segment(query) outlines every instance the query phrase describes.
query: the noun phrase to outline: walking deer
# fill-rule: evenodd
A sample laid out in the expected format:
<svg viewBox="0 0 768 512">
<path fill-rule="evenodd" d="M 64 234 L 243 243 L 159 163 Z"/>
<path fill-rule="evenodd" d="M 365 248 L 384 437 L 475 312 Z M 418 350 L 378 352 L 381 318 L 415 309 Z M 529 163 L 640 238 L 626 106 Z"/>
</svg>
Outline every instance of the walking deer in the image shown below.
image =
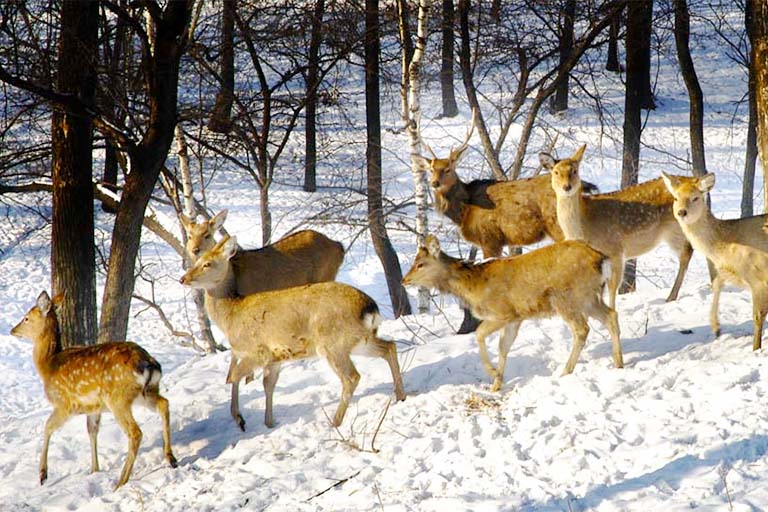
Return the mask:
<svg viewBox="0 0 768 512">
<path fill-rule="evenodd" d="M 72 415 L 87 414 L 87 429 L 90 440 L 92 473 L 98 471 L 97 439 L 102 411 L 110 410 L 129 441 L 128 454 L 116 488 L 126 483 L 130 476 L 142 437 L 142 433 L 132 414 L 132 406 L 136 401 L 156 410 L 162 421 L 165 457 L 172 467 L 178 467 L 171 448 L 168 401 L 159 393 L 161 365 L 139 345 L 129 342 L 114 342 L 88 346 L 61 349 L 58 321 L 55 310 L 61 296 L 51 299 L 44 290 L 38 297 L 35 305 L 11 331 L 12 335 L 34 341 L 33 356 L 35 365 L 42 380 L 47 398 L 54 408 L 46 423 L 39 472 L 41 485 L 48 478 L 47 455 L 50 438 Z"/>
<path fill-rule="evenodd" d="M 244 295 L 316 282 L 331 281 L 335 279 L 344 257 L 343 245 L 314 230 L 301 230 L 265 247 L 249 250 L 239 249 L 232 260 L 239 295 Z M 188 235 L 186 249 L 193 262 L 201 255 L 215 246 L 214 234 L 220 229 L 227 217 L 227 210 L 223 210 L 210 219 L 196 222 L 183 215 L 179 217 Z"/>
<path fill-rule="evenodd" d="M 712 283 L 713 294 L 710 315 L 710 325 L 716 337 L 721 333 L 718 317 L 719 298 L 723 284 L 728 283 L 750 290 L 752 295 L 754 331 L 753 338 L 753 350 L 761 349 L 762 329 L 768 306 L 768 235 L 762 229 L 768 218 L 765 214 L 738 219 L 722 220 L 715 218 L 706 204 L 705 195 L 715 185 L 715 174 L 709 173 L 700 177 L 688 177 L 662 174 L 664 182 L 674 198 L 674 214 L 683 232 L 695 249 L 702 252 L 715 266 L 717 274 Z"/>
<path fill-rule="evenodd" d="M 238 296 L 236 281 L 231 260 L 237 253 L 236 239 L 225 236 L 219 243 L 200 257 L 193 267 L 186 272 L 180 281 L 183 285 L 206 290 L 206 309 L 214 322 L 220 327 L 229 340 L 237 362 L 231 366 L 227 381 L 233 385 L 232 398 L 238 397 L 239 381 L 257 368 L 264 368 L 263 379 L 266 400 L 265 409 L 265 425 L 273 428 L 272 397 L 282 364 L 286 361 L 321 356 L 325 358 L 342 383 L 342 397 L 333 419 L 333 425 L 340 425 L 360 377 L 350 357 L 352 351 L 386 360 L 392 374 L 397 400 L 405 399 L 395 344 L 380 339 L 376 333 L 381 320 L 377 304 L 366 294 L 348 285 L 335 282 L 314 283 L 295 287 L 258 293 L 242 297 Z M 242 430 L 246 426 L 237 402 L 233 400 L 231 406 L 232 417 Z"/>
<path fill-rule="evenodd" d="M 608 286 L 610 307 L 615 308 L 616 294 L 623 275 L 624 262 L 628 259 L 645 254 L 663 242 L 667 243 L 679 257 L 679 268 L 674 284 L 666 300 L 671 301 L 676 300 L 693 251 L 672 214 L 673 197 L 668 193 L 660 179 L 650 181 L 611 193 L 585 197 L 582 193 L 583 184 L 579 175 L 579 167 L 586 145 L 582 145 L 572 157 L 557 160 L 547 153 L 540 153 L 540 163 L 550 170 L 552 188 L 556 196 L 557 219 L 567 240 L 582 240 L 609 257 L 612 263 L 612 273 Z"/>
<path fill-rule="evenodd" d="M 438 158 L 428 145 L 423 143 L 431 155 L 431 159 L 418 155 L 414 156 L 417 166 L 430 173 L 430 183 L 435 195 L 435 207 L 438 212 L 447 217 L 458 226 L 462 237 L 469 242 L 480 247 L 484 257 L 499 257 L 505 245 L 511 247 L 538 243 L 547 236 L 556 241 L 563 240 L 564 236 L 557 220 L 554 195 L 547 175 L 509 181 L 475 180 L 465 184 L 459 177 L 455 169 L 466 150 L 474 128 L 474 117 L 473 122 L 463 143 L 456 149 L 451 149 L 448 158 Z M 589 193 L 597 191 L 597 187 L 585 181 L 584 190 Z"/>
<path fill-rule="evenodd" d="M 237 286 L 237 294 L 243 296 L 261 292 L 312 283 L 336 280 L 335 279 L 344 257 L 343 245 L 314 230 L 303 230 L 287 236 L 276 242 L 258 249 L 243 250 L 239 248 L 231 260 Z M 187 235 L 186 250 L 193 263 L 202 254 L 213 248 L 216 244 L 214 236 L 224 223 L 229 212 L 225 209 L 208 220 L 196 222 L 184 215 L 179 216 Z M 233 394 L 231 399 L 237 408 L 238 397 Z M 245 382 L 250 382 L 254 376 L 248 375 Z M 230 361 L 231 366 L 237 363 L 234 357 Z"/>
<path fill-rule="evenodd" d="M 597 318 L 608 330 L 612 340 L 614 362 L 617 368 L 623 368 L 618 319 L 616 312 L 602 301 L 602 289 L 610 271 L 609 258 L 580 241 L 558 242 L 522 255 L 476 263 L 459 260 L 442 252 L 438 240 L 432 235 L 428 235 L 425 246 L 419 248 L 414 264 L 403 280 L 403 284 L 425 286 L 454 295 L 468 305 L 474 315 L 481 320 L 476 333 L 482 363 L 493 380 L 492 391 L 498 391 L 502 387 L 507 354 L 517 335 L 521 322 L 526 319 L 559 315 L 567 322 L 575 341 L 563 374 L 572 374 L 589 332 L 588 317 Z M 498 364 L 495 369 L 488 358 L 485 338 L 503 328 L 503 332 L 499 340 Z"/>
</svg>

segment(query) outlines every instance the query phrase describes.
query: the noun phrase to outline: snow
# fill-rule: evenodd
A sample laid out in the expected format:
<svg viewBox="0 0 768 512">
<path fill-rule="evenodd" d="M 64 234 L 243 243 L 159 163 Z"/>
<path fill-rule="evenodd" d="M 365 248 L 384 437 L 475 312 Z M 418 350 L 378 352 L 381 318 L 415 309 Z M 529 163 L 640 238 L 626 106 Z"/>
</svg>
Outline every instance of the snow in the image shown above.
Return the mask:
<svg viewBox="0 0 768 512">
<path fill-rule="evenodd" d="M 130 481 L 114 492 L 128 442 L 110 414 L 103 417 L 99 442 L 101 472 L 89 474 L 90 457 L 84 417 L 74 418 L 53 436 L 49 453 L 49 481 L 39 486 L 38 467 L 44 422 L 51 410 L 31 361 L 31 344 L 6 334 L 49 284 L 49 234 L 42 220 L 22 202 L 45 204 L 45 196 L 19 196 L 8 207 L 0 234 L 0 384 L 0 510 L 186 511 L 190 510 L 349 511 L 485 511 L 768 510 L 768 409 L 763 405 L 768 387 L 766 350 L 751 352 L 751 300 L 748 292 L 726 287 L 720 305 L 721 337 L 715 340 L 707 324 L 711 293 L 704 259 L 695 254 L 677 302 L 664 303 L 677 269 L 677 260 L 665 246 L 639 259 L 638 292 L 618 297 L 625 369 L 614 369 L 607 333 L 595 323 L 574 374 L 559 377 L 572 346 L 569 331 L 559 318 L 525 322 L 509 355 L 502 392 L 491 394 L 473 335 L 454 335 L 462 314 L 453 300 L 437 295 L 432 314 L 393 320 L 380 263 L 362 227 L 329 222 L 312 226 L 350 247 L 338 279 L 363 289 L 377 300 L 386 318 L 379 332 L 398 341 L 407 401 L 395 402 L 388 366 L 380 359 L 354 358 L 362 377 L 342 426 L 334 430 L 327 418 L 339 402 L 340 382 L 322 359 L 285 364 L 275 394 L 275 429 L 263 425 L 264 396 L 259 377 L 241 388 L 240 408 L 247 425 L 243 434 L 229 414 L 229 389 L 224 383 L 230 356 L 228 352 L 202 357 L 169 335 L 152 311 L 131 319 L 130 338 L 148 349 L 163 365 L 162 393 L 170 400 L 172 440 L 179 467 L 172 470 L 164 460 L 159 416 L 138 406 L 134 412 L 145 436 Z M 731 119 L 733 99 L 741 95 L 744 80 L 721 53 L 704 53 L 696 60 L 707 104 L 706 133 L 708 167 L 719 175 L 712 202 L 718 217 L 738 216 L 746 130 L 743 118 Z M 643 180 L 655 177 L 663 170 L 679 174 L 688 148 L 686 95 L 671 54 L 660 61 L 659 108 L 649 116 L 641 159 Z M 606 138 L 589 106 L 577 103 L 564 121 L 541 116 L 565 134 L 558 148 L 561 157 L 587 141 L 582 173 L 606 191 L 616 188 L 620 171 L 620 127 L 606 127 Z M 258 192 L 235 173 L 218 173 L 207 192 L 213 210 L 230 209 L 226 227 L 245 248 L 259 244 Z M 182 265 L 169 248 L 145 232 L 142 262 L 154 265 L 157 297 L 173 324 L 189 328 L 193 312 L 188 291 L 177 284 Z M 310 216 L 335 205 L 339 196 L 330 190 L 311 195 L 287 185 L 274 188 L 271 200 L 277 234 L 289 232 Z M 437 83 L 426 92 L 424 132 L 437 154 L 464 138 L 469 116 L 432 122 L 438 108 Z M 408 149 L 405 136 L 384 131 L 386 189 L 396 202 L 412 193 L 408 168 L 401 163 Z M 450 222 L 431 213 L 430 222 L 448 252 L 467 254 Z M 416 253 L 411 234 L 393 229 L 391 235 L 405 271 Z M 486 176 L 474 137 L 473 150 L 459 168 L 464 178 Z M 609 113 L 620 119 L 621 88 L 619 83 L 602 98 Z M 353 161 L 359 145 L 340 152 L 338 162 Z M 106 231 L 112 218 L 99 212 L 98 227 Z M 398 114 L 391 110 L 385 122 L 395 125 Z M 356 205 L 350 215 L 363 216 L 364 205 Z M 170 212 L 157 205 L 158 216 L 169 219 Z M 536 150 L 530 150 L 529 164 L 535 166 Z M 533 141 L 531 148 L 544 147 L 543 139 Z M 345 172 L 325 161 L 335 175 Z"/>
</svg>

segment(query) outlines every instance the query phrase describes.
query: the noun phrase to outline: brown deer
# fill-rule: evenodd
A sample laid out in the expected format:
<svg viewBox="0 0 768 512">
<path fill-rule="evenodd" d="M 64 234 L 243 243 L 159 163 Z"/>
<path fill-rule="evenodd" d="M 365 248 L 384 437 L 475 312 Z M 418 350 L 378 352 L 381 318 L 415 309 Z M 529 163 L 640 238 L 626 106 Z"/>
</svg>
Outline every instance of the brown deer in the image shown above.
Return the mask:
<svg viewBox="0 0 768 512">
<path fill-rule="evenodd" d="M 580 241 L 559 242 L 522 255 L 476 263 L 459 260 L 443 253 L 436 237 L 428 235 L 425 247 L 419 248 L 414 264 L 403 280 L 403 284 L 424 286 L 454 295 L 467 304 L 474 315 L 481 320 L 476 332 L 482 363 L 493 380 L 492 391 L 498 391 L 502 387 L 507 354 L 517 335 L 521 322 L 526 319 L 559 315 L 567 322 L 574 338 L 574 345 L 562 375 L 570 374 L 574 369 L 589 332 L 588 317 L 597 318 L 608 330 L 612 339 L 614 363 L 618 369 L 623 367 L 617 313 L 602 301 L 602 289 L 609 274 L 610 266 L 607 257 Z M 488 358 L 485 339 L 490 335 L 503 328 L 503 333 L 499 339 L 498 364 L 495 369 Z"/>
<path fill-rule="evenodd" d="M 97 439 L 101 415 L 104 410 L 110 410 L 129 441 L 128 455 L 116 488 L 126 483 L 130 476 L 142 437 L 142 433 L 132 414 L 132 406 L 136 401 L 158 411 L 162 421 L 165 456 L 171 467 L 178 467 L 171 448 L 168 401 L 159 393 L 161 365 L 139 345 L 129 342 L 114 342 L 95 345 L 62 349 L 55 307 L 61 299 L 60 295 L 53 299 L 44 291 L 38 297 L 35 305 L 11 331 L 12 335 L 34 341 L 33 356 L 35 365 L 42 380 L 47 398 L 54 408 L 46 423 L 39 472 L 41 485 L 47 478 L 47 455 L 50 438 L 72 415 L 86 414 L 91 450 L 92 472 L 98 471 Z"/>
<path fill-rule="evenodd" d="M 451 149 L 448 158 L 438 158 L 428 145 L 424 145 L 431 155 L 431 159 L 417 155 L 413 157 L 419 167 L 430 173 L 430 183 L 435 195 L 435 207 L 438 212 L 447 217 L 457 225 L 463 238 L 482 249 L 484 257 L 499 257 L 505 245 L 510 247 L 533 244 L 541 241 L 547 236 L 555 241 L 563 240 L 564 236 L 557 220 L 554 195 L 547 175 L 509 181 L 475 180 L 465 184 L 456 173 L 457 165 L 467 149 L 474 127 L 474 118 L 465 140 L 457 149 Z M 589 193 L 597 191 L 597 187 L 585 182 L 585 191 Z"/>
<path fill-rule="evenodd" d="M 257 249 L 244 250 L 240 248 L 231 260 L 237 286 L 237 294 L 241 296 L 311 283 L 331 281 L 335 279 L 344 257 L 343 245 L 314 230 L 303 230 L 287 236 L 273 244 Z M 214 236 L 224 223 L 229 212 L 225 209 L 208 220 L 195 221 L 182 214 L 180 220 L 187 233 L 186 251 L 192 262 L 196 261 L 200 255 L 213 248 L 216 243 Z M 234 386 L 231 401 L 233 408 L 239 409 L 238 397 Z M 230 373 L 237 362 L 234 356 L 230 362 Z M 247 383 L 253 380 L 253 375 L 245 376 Z"/>
<path fill-rule="evenodd" d="M 314 230 L 303 230 L 287 236 L 273 244 L 258 249 L 244 250 L 240 248 L 232 259 L 232 263 L 237 283 L 237 293 L 244 296 L 254 293 L 304 284 L 334 280 L 343 261 L 344 251 L 343 245 Z M 183 215 L 179 216 L 188 236 L 186 248 L 193 262 L 203 253 L 213 248 L 216 243 L 214 236 L 226 220 L 227 210 L 223 210 L 207 221 L 196 222 Z"/>
<path fill-rule="evenodd" d="M 674 214 L 683 232 L 695 249 L 702 252 L 715 266 L 717 274 L 712 283 L 713 294 L 710 315 L 710 325 L 716 337 L 720 334 L 718 315 L 719 298 L 723 284 L 728 283 L 750 290 L 752 294 L 754 331 L 753 338 L 753 350 L 761 349 L 762 329 L 768 306 L 768 235 L 762 229 L 768 218 L 765 214 L 738 219 L 722 220 L 715 218 L 706 204 L 705 194 L 711 190 L 715 183 L 715 174 L 709 173 L 700 177 L 673 176 L 662 172 L 664 183 L 674 197 Z"/>
<path fill-rule="evenodd" d="M 360 376 L 350 358 L 350 353 L 358 350 L 361 354 L 385 359 L 391 369 L 397 400 L 405 399 L 395 344 L 377 338 L 377 328 L 381 321 L 377 304 L 366 294 L 348 285 L 335 282 L 316 283 L 254 294 L 243 297 L 238 296 L 236 281 L 231 260 L 237 253 L 236 239 L 225 236 L 219 243 L 200 257 L 193 267 L 186 272 L 180 281 L 183 285 L 206 290 L 206 309 L 214 322 L 220 327 L 229 340 L 237 362 L 231 366 L 227 381 L 233 385 L 232 397 L 238 396 L 239 381 L 257 368 L 264 368 L 263 379 L 266 400 L 265 409 L 265 425 L 273 428 L 272 397 L 283 361 L 323 356 L 342 382 L 342 397 L 332 422 L 336 426 L 340 425 Z M 246 425 L 234 400 L 230 409 L 233 418 L 241 429 Z"/>
<path fill-rule="evenodd" d="M 676 300 L 693 251 L 672 214 L 673 197 L 668 193 L 660 179 L 650 181 L 611 193 L 585 196 L 581 193 L 583 185 L 579 175 L 579 167 L 586 145 L 582 145 L 573 156 L 558 161 L 546 153 L 540 153 L 540 163 L 550 170 L 551 186 L 556 196 L 556 206 L 558 221 L 567 239 L 583 240 L 610 258 L 613 267 L 608 286 L 610 307 L 614 308 L 617 290 L 622 279 L 625 261 L 650 251 L 663 242 L 667 243 L 679 257 L 679 268 L 674 284 L 666 300 L 671 301 Z"/>
</svg>

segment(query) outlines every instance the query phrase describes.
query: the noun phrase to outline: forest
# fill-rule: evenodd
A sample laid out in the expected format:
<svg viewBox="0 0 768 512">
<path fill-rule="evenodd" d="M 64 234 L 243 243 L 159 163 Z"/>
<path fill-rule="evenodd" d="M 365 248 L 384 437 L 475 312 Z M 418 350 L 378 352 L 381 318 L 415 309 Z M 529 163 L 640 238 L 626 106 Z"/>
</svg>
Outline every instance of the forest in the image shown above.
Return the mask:
<svg viewBox="0 0 768 512">
<path fill-rule="evenodd" d="M 768 416 L 760 402 L 768 387 L 761 340 L 768 298 L 768 0 L 364 0 L 61 0 L 9 1 L 0 4 L 0 223 L 0 287 L 6 308 L 0 316 L 0 372 L 7 391 L 1 399 L 0 501 L 16 509 L 225 510 L 761 510 L 768 507 L 765 482 Z"/>
</svg>

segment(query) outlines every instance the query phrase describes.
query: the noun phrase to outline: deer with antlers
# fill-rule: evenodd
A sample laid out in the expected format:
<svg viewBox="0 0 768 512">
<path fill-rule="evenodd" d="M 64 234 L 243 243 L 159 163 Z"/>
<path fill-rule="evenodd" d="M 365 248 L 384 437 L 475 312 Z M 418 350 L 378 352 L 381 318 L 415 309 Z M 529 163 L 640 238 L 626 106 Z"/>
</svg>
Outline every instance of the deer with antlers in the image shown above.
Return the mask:
<svg viewBox="0 0 768 512">
<path fill-rule="evenodd" d="M 142 437 L 142 433 L 132 414 L 132 404 L 141 403 L 157 411 L 162 420 L 165 456 L 171 467 L 178 467 L 171 448 L 168 401 L 159 392 L 161 365 L 139 345 L 129 342 L 114 342 L 95 345 L 62 349 L 55 308 L 61 299 L 61 294 L 52 300 L 44 290 L 38 297 L 35 305 L 11 331 L 12 335 L 34 341 L 33 356 L 35 365 L 43 382 L 46 396 L 54 409 L 46 423 L 39 472 L 41 485 L 48 477 L 47 456 L 50 437 L 73 415 L 86 414 L 91 448 L 92 473 L 99 470 L 97 443 L 101 412 L 110 410 L 129 440 L 128 455 L 115 488 L 125 485 L 130 476 Z"/>
</svg>

